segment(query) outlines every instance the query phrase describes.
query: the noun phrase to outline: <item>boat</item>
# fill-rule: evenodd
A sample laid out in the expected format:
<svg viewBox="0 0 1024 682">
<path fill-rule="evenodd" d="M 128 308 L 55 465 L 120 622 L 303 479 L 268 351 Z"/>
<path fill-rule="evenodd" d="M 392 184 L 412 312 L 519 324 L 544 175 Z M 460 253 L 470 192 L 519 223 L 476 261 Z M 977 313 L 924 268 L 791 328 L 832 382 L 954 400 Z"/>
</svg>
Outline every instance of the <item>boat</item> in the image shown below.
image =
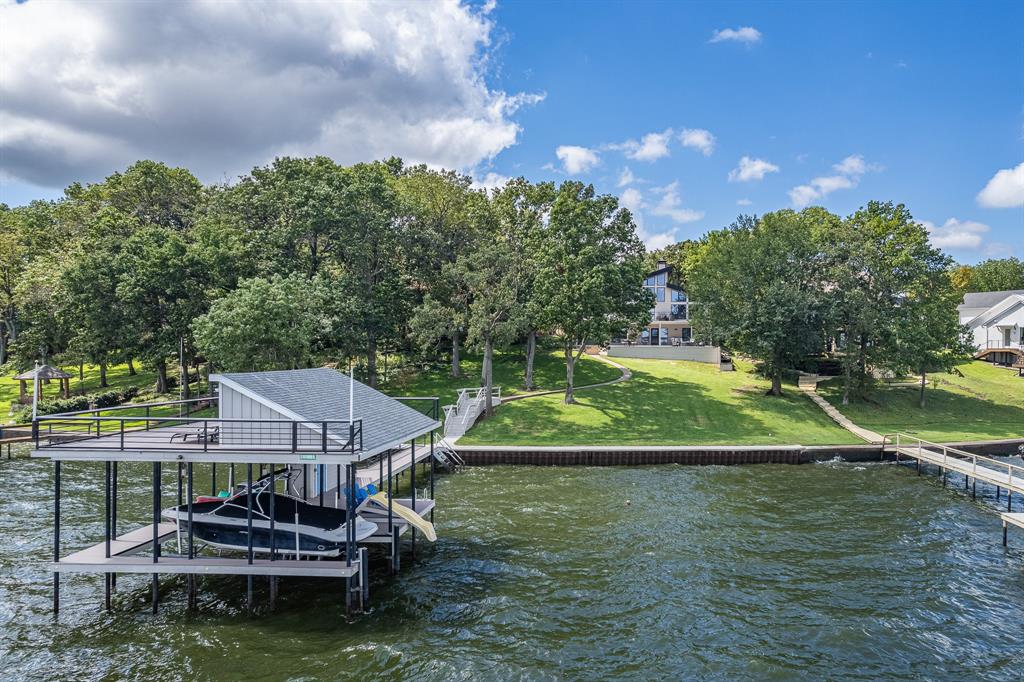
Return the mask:
<svg viewBox="0 0 1024 682">
<path fill-rule="evenodd" d="M 273 496 L 274 528 L 274 550 L 280 555 L 330 557 L 336 557 L 344 551 L 349 527 L 348 510 L 311 504 L 297 497 L 271 490 L 269 475 L 254 483 L 252 487 L 252 548 L 255 553 L 270 554 L 271 548 L 270 504 Z M 192 527 L 194 536 L 207 545 L 220 549 L 247 551 L 249 546 L 247 501 L 248 489 L 243 484 L 225 498 L 207 498 L 192 503 Z M 187 503 L 162 510 L 162 517 L 177 524 L 179 539 L 189 532 L 189 509 Z M 354 514 L 356 542 L 366 539 L 377 531 L 377 525 Z"/>
</svg>

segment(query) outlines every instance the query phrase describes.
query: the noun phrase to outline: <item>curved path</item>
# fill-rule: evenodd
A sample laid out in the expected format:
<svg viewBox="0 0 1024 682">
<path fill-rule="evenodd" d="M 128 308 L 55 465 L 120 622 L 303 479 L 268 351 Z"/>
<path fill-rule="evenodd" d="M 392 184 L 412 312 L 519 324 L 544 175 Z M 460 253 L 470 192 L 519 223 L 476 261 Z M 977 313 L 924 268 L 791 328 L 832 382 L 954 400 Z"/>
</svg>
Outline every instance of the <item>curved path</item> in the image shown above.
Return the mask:
<svg viewBox="0 0 1024 682">
<path fill-rule="evenodd" d="M 816 392 L 817 382 L 824 380 L 816 375 L 801 374 L 798 384 L 799 388 L 832 419 L 840 426 L 867 442 L 873 444 L 881 444 L 883 440 L 882 435 L 857 425 L 848 418 Z"/>
<path fill-rule="evenodd" d="M 615 367 L 621 371 L 620 376 L 612 380 L 580 386 L 575 386 L 573 390 L 576 391 L 617 384 L 628 380 L 632 378 L 632 373 L 627 367 L 604 356 L 599 355 L 595 356 L 591 355 L 590 357 Z M 565 387 L 558 389 L 538 391 L 502 397 L 501 404 L 523 399 L 547 395 L 551 395 L 564 393 Z"/>
</svg>

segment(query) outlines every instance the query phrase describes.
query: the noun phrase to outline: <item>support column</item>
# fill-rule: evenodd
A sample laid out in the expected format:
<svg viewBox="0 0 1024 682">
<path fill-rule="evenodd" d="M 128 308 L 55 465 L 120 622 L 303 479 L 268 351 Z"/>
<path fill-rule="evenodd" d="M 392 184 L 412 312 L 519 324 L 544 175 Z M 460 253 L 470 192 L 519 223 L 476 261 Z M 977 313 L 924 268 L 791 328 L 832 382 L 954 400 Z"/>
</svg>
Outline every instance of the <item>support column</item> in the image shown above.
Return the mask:
<svg viewBox="0 0 1024 682">
<path fill-rule="evenodd" d="M 60 548 L 61 486 L 60 482 L 61 474 L 61 460 L 54 460 L 54 527 L 53 550 L 53 560 L 55 564 L 59 562 L 60 558 Z M 59 588 L 60 576 L 58 571 L 53 572 L 53 609 L 55 616 L 59 613 Z"/>
<path fill-rule="evenodd" d="M 252 513 L 252 482 L 253 468 L 252 463 L 247 463 L 247 470 L 246 512 L 247 534 L 247 564 L 253 565 Z M 253 608 L 253 577 L 251 574 L 247 576 L 247 613 L 251 616 Z"/>
<path fill-rule="evenodd" d="M 158 563 L 160 554 L 159 533 L 159 524 L 161 508 L 161 465 L 159 461 L 153 462 L 152 487 L 153 523 L 153 562 L 155 566 Z M 152 575 L 152 612 L 157 614 L 159 593 L 159 584 L 158 573 L 154 572 Z"/>
</svg>

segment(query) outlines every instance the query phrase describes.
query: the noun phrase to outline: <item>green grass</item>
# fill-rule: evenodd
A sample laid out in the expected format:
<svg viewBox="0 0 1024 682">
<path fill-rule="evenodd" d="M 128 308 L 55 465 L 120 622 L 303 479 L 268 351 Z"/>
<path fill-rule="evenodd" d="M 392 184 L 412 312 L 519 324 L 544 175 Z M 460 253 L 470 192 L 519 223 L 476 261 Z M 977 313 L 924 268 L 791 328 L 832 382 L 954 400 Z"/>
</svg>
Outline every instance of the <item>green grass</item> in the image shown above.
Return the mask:
<svg viewBox="0 0 1024 682">
<path fill-rule="evenodd" d="M 78 365 L 64 365 L 58 366 L 71 375 L 70 386 L 72 395 L 87 393 L 95 393 L 123 388 L 130 386 L 139 386 L 143 388 L 151 388 L 156 382 L 155 373 L 136 364 L 137 373 L 135 376 L 129 375 L 127 364 L 109 366 L 107 372 L 108 388 L 100 388 L 100 372 L 98 366 L 86 365 L 83 372 L 83 379 L 79 380 Z M 3 410 L 0 421 L 6 421 L 12 403 L 16 407 L 19 394 L 19 382 L 12 378 L 17 374 L 13 372 L 0 378 L 0 406 Z M 40 396 L 45 399 L 55 399 L 61 397 L 60 382 L 54 380 L 47 385 L 40 382 Z M 27 387 L 27 395 L 31 398 L 32 388 L 31 381 Z"/>
<path fill-rule="evenodd" d="M 458 389 L 479 386 L 483 356 L 471 354 L 463 358 L 462 367 L 463 379 L 452 379 L 448 365 L 434 367 L 422 372 L 407 372 L 391 377 L 377 387 L 384 393 L 395 396 L 438 396 L 442 406 L 456 402 Z M 522 353 L 510 352 L 496 354 L 493 366 L 493 385 L 501 387 L 502 395 L 512 395 L 526 392 L 522 382 L 526 356 Z M 565 384 L 565 363 L 560 351 L 550 351 L 539 349 L 535 358 L 534 379 L 536 390 L 563 389 Z M 582 356 L 576 366 L 574 380 L 576 385 L 604 382 L 620 377 L 619 370 L 601 361 Z"/>
<path fill-rule="evenodd" d="M 1024 378 L 1018 377 L 1016 371 L 979 361 L 969 361 L 958 365 L 959 376 L 955 373 L 938 373 L 929 375 L 930 382 L 926 390 L 926 407 L 919 408 L 919 390 L 917 386 L 877 388 L 867 400 L 852 399 L 849 405 L 842 405 L 842 383 L 838 378 L 819 385 L 819 393 L 858 425 L 883 434 L 900 432 L 936 442 L 950 442 L 972 440 L 1018 438 L 1024 436 Z"/>
<path fill-rule="evenodd" d="M 493 417 L 478 424 L 460 440 L 460 444 L 584 445 L 833 444 L 860 443 L 855 436 L 839 427 L 793 385 L 787 386 L 783 398 L 765 396 L 770 383 L 754 374 L 749 363 L 737 362 L 737 372 L 719 372 L 715 365 L 679 361 L 618 359 L 633 371 L 633 378 L 625 383 L 578 392 L 576 405 L 563 405 L 561 395 L 531 398 L 502 406 Z"/>
</svg>

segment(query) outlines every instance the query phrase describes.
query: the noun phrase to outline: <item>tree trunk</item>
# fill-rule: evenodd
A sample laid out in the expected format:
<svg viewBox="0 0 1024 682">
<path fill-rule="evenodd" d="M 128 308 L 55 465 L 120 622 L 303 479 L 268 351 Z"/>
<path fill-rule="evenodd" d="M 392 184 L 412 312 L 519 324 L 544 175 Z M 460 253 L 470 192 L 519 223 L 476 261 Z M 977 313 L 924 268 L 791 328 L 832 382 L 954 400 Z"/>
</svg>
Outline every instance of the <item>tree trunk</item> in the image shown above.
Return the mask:
<svg viewBox="0 0 1024 682">
<path fill-rule="evenodd" d="M 493 381 L 492 363 L 493 363 L 493 340 L 489 337 L 485 340 L 483 366 L 484 387 L 485 395 L 485 414 L 488 418 L 493 415 L 492 393 Z"/>
<path fill-rule="evenodd" d="M 858 368 L 857 387 L 858 393 L 862 396 L 866 394 L 867 376 L 866 360 L 867 352 L 868 339 L 866 334 L 861 334 L 859 344 L 858 357 L 857 364 Z"/>
<path fill-rule="evenodd" d="M 452 335 L 451 373 L 453 378 L 462 378 L 460 350 L 460 335 L 458 331 L 454 331 Z"/>
<path fill-rule="evenodd" d="M 7 360 L 7 334 L 6 329 L 0 330 L 0 365 L 6 364 Z"/>
<path fill-rule="evenodd" d="M 575 402 L 573 390 L 574 386 L 574 367 L 576 359 L 572 349 L 571 344 L 567 343 L 564 348 L 566 363 L 566 383 L 564 400 L 564 404 L 574 404 Z"/>
<path fill-rule="evenodd" d="M 156 391 L 157 393 L 162 394 L 167 392 L 167 380 L 166 363 L 165 359 L 161 358 L 156 363 L 157 376 Z"/>
<path fill-rule="evenodd" d="M 133 364 L 133 360 L 130 356 L 127 360 L 127 364 L 129 376 L 136 376 L 137 372 Z"/>
<path fill-rule="evenodd" d="M 80 383 L 84 382 L 84 362 L 80 362 L 78 367 L 79 381 Z"/>
<path fill-rule="evenodd" d="M 843 364 L 844 368 L 844 390 L 842 400 L 843 405 L 849 405 L 849 399 L 851 379 L 851 373 L 848 359 L 846 359 Z"/>
<path fill-rule="evenodd" d="M 926 372 L 922 370 L 921 374 L 920 391 L 920 395 L 919 402 L 922 409 L 925 407 L 926 399 Z"/>
<path fill-rule="evenodd" d="M 781 369 L 774 369 L 772 375 L 772 384 L 770 394 L 774 396 L 781 396 L 782 394 Z"/>
<path fill-rule="evenodd" d="M 100 376 L 100 387 L 105 389 L 108 385 L 107 378 L 107 366 L 106 362 L 99 362 Z"/>
<path fill-rule="evenodd" d="M 535 388 L 534 383 L 534 361 L 536 349 L 536 330 L 530 328 L 527 339 L 525 376 L 524 381 L 525 389 L 532 390 Z"/>
<path fill-rule="evenodd" d="M 377 341 L 375 333 L 372 332 L 368 334 L 367 355 L 367 383 L 371 388 L 376 388 L 377 384 L 376 356 L 377 354 Z"/>
<path fill-rule="evenodd" d="M 180 368 L 181 394 L 184 399 L 189 399 L 191 395 L 190 390 L 187 357 L 183 357 L 180 362 Z"/>
</svg>

